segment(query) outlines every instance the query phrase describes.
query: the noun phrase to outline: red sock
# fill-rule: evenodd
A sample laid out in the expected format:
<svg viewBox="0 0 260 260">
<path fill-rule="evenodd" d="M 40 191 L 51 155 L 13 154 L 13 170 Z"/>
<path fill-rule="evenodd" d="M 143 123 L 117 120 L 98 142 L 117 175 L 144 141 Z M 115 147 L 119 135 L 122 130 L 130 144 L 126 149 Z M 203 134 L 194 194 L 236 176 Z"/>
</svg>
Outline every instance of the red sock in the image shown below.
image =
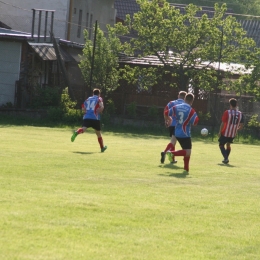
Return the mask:
<svg viewBox="0 0 260 260">
<path fill-rule="evenodd" d="M 177 151 L 171 151 L 171 153 L 175 156 L 185 156 L 186 154 L 186 150 L 179 150 Z"/>
<path fill-rule="evenodd" d="M 103 141 L 102 137 L 99 137 L 98 140 L 101 150 L 104 146 L 103 145 Z"/>
<path fill-rule="evenodd" d="M 83 129 L 84 128 L 80 128 L 76 131 L 79 135 L 80 134 L 84 132 Z"/>
<path fill-rule="evenodd" d="M 189 166 L 190 156 L 186 157 L 184 157 L 184 170 L 189 171 Z"/>
<path fill-rule="evenodd" d="M 173 150 L 174 152 L 174 147 L 172 143 L 169 143 L 164 151 L 165 153 L 170 150 L 171 152 Z"/>
</svg>

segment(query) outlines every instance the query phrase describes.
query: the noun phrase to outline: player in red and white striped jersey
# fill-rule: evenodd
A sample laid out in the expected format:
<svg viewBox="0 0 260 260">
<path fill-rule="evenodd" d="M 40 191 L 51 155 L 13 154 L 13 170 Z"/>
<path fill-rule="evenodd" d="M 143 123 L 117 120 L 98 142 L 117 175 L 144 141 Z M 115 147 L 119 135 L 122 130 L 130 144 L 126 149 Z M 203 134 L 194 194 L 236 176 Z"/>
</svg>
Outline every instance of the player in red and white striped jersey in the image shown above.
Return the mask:
<svg viewBox="0 0 260 260">
<path fill-rule="evenodd" d="M 230 109 L 225 111 L 224 112 L 222 116 L 222 123 L 221 123 L 218 135 L 219 137 L 219 146 L 224 159 L 222 162 L 226 164 L 229 163 L 229 155 L 231 151 L 231 144 L 237 133 L 237 131 L 241 130 L 243 128 L 244 120 L 243 115 L 237 108 L 237 100 L 233 98 L 229 99 Z M 226 149 L 225 147 L 226 144 Z"/>
</svg>

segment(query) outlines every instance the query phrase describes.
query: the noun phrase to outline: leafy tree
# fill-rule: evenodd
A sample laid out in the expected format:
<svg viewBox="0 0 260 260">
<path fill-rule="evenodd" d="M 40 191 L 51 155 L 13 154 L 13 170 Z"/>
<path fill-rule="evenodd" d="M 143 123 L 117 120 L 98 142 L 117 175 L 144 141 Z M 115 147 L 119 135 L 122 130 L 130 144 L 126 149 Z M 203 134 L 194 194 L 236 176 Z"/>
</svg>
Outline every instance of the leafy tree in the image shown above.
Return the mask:
<svg viewBox="0 0 260 260">
<path fill-rule="evenodd" d="M 218 0 L 220 1 L 216 1 L 220 4 L 227 3 L 227 7 L 231 9 L 236 13 L 241 14 L 256 15 L 260 15 L 260 1 L 258 0 L 227 0 L 229 1 L 222 0 Z M 215 3 L 215 1 L 195 0 L 168 0 L 169 3 L 189 4 L 193 4 L 199 6 L 209 6 L 213 7 Z"/>
<path fill-rule="evenodd" d="M 187 6 L 184 14 L 180 13 L 180 10 L 171 6 L 164 0 L 136 0 L 140 7 L 140 11 L 134 15 L 132 21 L 128 15 L 125 21 L 129 29 L 137 32 L 138 38 L 132 39 L 131 43 L 133 52 L 139 53 L 143 56 L 154 55 L 159 59 L 163 66 L 155 66 L 145 70 L 141 68 L 133 68 L 126 66 L 125 71 L 130 80 L 136 80 L 136 75 L 143 75 L 144 79 L 150 77 L 146 77 L 147 73 L 158 79 L 163 75 L 170 74 L 176 78 L 178 88 L 186 90 L 192 85 L 208 91 L 218 88 L 228 88 L 236 91 L 239 86 L 232 83 L 228 85 L 221 84 L 220 79 L 220 71 L 218 68 L 220 62 L 228 64 L 235 63 L 244 64 L 244 67 L 240 67 L 241 72 L 251 66 L 258 60 L 259 52 L 255 45 L 253 39 L 246 37 L 246 33 L 237 21 L 235 17 L 225 15 L 227 9 L 225 4 L 219 7 L 216 3 L 214 17 L 210 19 L 205 14 L 198 18 L 198 12 L 200 8 L 191 4 Z"/>
<path fill-rule="evenodd" d="M 124 48 L 116 34 L 116 33 L 123 32 L 123 31 L 127 29 L 117 24 L 114 28 L 107 26 L 108 32 L 106 37 L 103 31 L 97 26 L 96 41 L 96 45 L 94 50 L 94 43 L 89 39 L 87 30 L 84 31 L 85 40 L 86 40 L 81 59 L 79 66 L 82 72 L 85 81 L 89 87 L 94 88 L 96 87 L 101 89 L 104 96 L 107 97 L 114 90 L 118 87 L 118 82 L 120 75 L 118 60 L 118 55 L 122 50 Z M 92 69 L 92 64 L 93 52 L 94 54 L 94 65 Z M 120 31 L 122 28 L 122 32 Z"/>
</svg>

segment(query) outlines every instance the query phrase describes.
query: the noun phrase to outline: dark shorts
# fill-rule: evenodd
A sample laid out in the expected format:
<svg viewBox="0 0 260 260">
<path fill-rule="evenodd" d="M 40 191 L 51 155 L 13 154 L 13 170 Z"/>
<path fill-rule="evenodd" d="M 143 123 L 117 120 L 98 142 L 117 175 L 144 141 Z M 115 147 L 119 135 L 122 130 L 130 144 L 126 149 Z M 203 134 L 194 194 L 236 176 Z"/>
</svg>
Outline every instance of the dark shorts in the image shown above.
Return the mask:
<svg viewBox="0 0 260 260">
<path fill-rule="evenodd" d="M 172 135 L 175 135 L 175 126 L 171 126 L 168 128 L 169 130 L 170 137 L 172 137 Z"/>
<path fill-rule="evenodd" d="M 101 127 L 100 120 L 90 119 L 84 119 L 83 122 L 82 126 L 87 128 L 91 128 L 90 127 L 98 131 L 102 130 L 101 129 Z"/>
<path fill-rule="evenodd" d="M 225 145 L 227 143 L 233 143 L 234 138 L 228 137 L 226 137 L 224 136 L 222 134 L 218 140 L 219 141 L 219 145 Z"/>
<path fill-rule="evenodd" d="M 192 149 L 192 145 L 191 138 L 189 137 L 185 138 L 181 138 L 177 137 L 175 138 L 177 139 L 179 143 L 183 150 L 184 149 Z"/>
</svg>

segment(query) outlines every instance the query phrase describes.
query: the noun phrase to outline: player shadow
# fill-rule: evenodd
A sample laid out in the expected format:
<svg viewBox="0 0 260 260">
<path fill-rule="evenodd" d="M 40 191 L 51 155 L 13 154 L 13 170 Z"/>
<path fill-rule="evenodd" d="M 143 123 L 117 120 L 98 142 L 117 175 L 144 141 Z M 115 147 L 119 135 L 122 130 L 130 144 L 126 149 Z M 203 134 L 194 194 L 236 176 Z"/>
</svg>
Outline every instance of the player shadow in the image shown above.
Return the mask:
<svg viewBox="0 0 260 260">
<path fill-rule="evenodd" d="M 180 169 L 183 171 L 179 173 L 174 173 L 170 172 L 167 174 L 159 174 L 157 175 L 163 176 L 179 178 L 184 178 L 189 177 L 189 174 L 185 171 L 183 170 L 183 166 L 179 166 L 175 164 L 160 164 L 158 167 L 162 168 L 173 169 L 179 170 Z"/>
<path fill-rule="evenodd" d="M 233 167 L 238 167 L 230 164 L 217 163 L 219 164 L 216 164 L 223 167 L 224 165 L 224 167 L 228 167 L 232 168 Z"/>
<path fill-rule="evenodd" d="M 83 152 L 77 151 L 73 151 L 73 153 L 85 155 L 86 154 L 93 154 L 93 152 Z"/>
</svg>

